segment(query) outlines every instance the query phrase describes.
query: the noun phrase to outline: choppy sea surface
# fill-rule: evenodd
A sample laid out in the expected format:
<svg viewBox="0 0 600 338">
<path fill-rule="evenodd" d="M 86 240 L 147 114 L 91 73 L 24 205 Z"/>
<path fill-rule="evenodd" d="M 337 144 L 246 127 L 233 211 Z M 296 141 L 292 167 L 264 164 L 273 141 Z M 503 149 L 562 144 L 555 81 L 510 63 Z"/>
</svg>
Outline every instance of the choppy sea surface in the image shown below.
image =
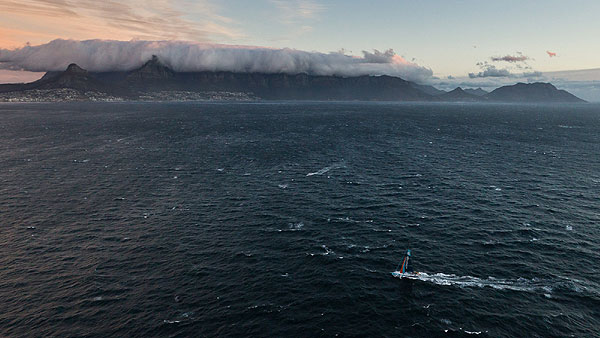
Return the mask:
<svg viewBox="0 0 600 338">
<path fill-rule="evenodd" d="M 593 337 L 600 331 L 600 105 L 551 106 L 359 103 L 283 103 L 61 104 L 0 104 L 0 336 L 289 336 L 368 336 Z M 391 276 L 409 245 L 413 252 L 413 267 L 422 274 L 412 281 Z"/>
</svg>

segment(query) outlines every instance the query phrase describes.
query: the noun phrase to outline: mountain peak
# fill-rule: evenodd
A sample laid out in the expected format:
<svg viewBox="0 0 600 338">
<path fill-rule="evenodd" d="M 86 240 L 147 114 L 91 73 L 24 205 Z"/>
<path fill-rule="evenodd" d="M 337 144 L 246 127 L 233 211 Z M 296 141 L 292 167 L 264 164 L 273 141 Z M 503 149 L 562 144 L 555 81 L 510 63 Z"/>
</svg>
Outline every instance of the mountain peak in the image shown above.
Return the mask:
<svg viewBox="0 0 600 338">
<path fill-rule="evenodd" d="M 146 62 L 143 66 L 143 67 L 146 66 L 163 65 L 161 61 L 159 59 L 157 55 L 152 55 L 151 59 L 147 61 Z"/>
<path fill-rule="evenodd" d="M 438 97 L 444 100 L 450 102 L 475 102 L 482 101 L 482 98 L 467 92 L 460 87 L 455 88 L 455 89 L 440 96 Z"/>
<path fill-rule="evenodd" d="M 471 88 L 464 89 L 465 92 L 474 95 L 479 96 L 483 96 L 487 94 L 488 94 L 488 92 L 484 90 L 480 87 L 479 87 L 475 89 Z"/>
<path fill-rule="evenodd" d="M 130 78 L 151 79 L 160 79 L 171 78 L 174 76 L 174 72 L 168 67 L 163 64 L 160 60 L 157 55 L 152 55 L 152 58 L 145 63 L 142 67 L 130 73 Z"/>
<path fill-rule="evenodd" d="M 76 73 L 83 74 L 88 72 L 74 63 L 70 63 L 65 72 L 70 73 Z"/>
</svg>

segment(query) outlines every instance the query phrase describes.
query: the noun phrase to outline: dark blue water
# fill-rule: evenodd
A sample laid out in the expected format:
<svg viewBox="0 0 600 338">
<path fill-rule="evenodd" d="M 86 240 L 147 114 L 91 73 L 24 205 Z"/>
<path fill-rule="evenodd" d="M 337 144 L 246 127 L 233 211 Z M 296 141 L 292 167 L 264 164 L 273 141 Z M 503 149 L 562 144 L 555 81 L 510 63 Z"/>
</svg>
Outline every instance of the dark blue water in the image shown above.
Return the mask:
<svg viewBox="0 0 600 338">
<path fill-rule="evenodd" d="M 599 105 L 553 106 L 327 103 L 223 104 L 60 104 L 0 105 L 0 335 L 5 336 L 386 336 L 591 337 L 600 331 L 600 115 Z M 390 276 L 408 246 L 412 247 L 414 269 L 423 272 L 418 280 L 401 280 Z"/>
</svg>

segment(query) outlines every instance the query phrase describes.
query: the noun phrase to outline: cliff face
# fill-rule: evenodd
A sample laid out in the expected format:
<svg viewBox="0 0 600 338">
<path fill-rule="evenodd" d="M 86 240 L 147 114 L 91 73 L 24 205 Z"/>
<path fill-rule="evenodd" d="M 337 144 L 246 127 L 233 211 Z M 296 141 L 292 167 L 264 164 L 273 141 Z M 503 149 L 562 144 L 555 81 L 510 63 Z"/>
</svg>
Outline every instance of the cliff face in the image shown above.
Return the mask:
<svg viewBox="0 0 600 338">
<path fill-rule="evenodd" d="M 292 75 L 284 74 L 239 73 L 221 72 L 203 72 L 199 73 L 181 73 L 172 81 L 167 81 L 165 85 L 170 83 L 174 86 L 182 85 L 186 88 L 233 91 L 247 91 L 265 99 L 330 100 L 379 100 L 402 101 L 430 101 L 431 96 L 411 87 L 408 82 L 398 78 L 386 76 L 366 76 L 345 78 L 332 76 L 310 76 L 306 74 L 298 74 Z"/>
<path fill-rule="evenodd" d="M 133 92 L 186 91 L 196 92 L 206 91 L 249 92 L 262 99 L 281 100 L 339 100 L 414 101 L 432 101 L 432 96 L 412 86 L 412 83 L 397 77 L 385 76 L 367 76 L 349 77 L 327 76 L 315 76 L 304 74 L 282 74 L 215 72 L 175 72 L 160 63 L 157 59 L 152 59 L 139 69 L 128 72 L 94 73 L 93 77 L 103 82 L 110 83 L 115 89 Z"/>
</svg>

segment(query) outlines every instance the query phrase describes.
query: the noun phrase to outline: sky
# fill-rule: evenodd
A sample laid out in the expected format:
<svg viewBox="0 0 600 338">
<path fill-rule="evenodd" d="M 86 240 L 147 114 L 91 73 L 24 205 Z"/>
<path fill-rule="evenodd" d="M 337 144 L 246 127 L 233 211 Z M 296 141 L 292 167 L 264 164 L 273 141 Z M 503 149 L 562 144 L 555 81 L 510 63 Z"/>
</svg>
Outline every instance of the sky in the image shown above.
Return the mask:
<svg viewBox="0 0 600 338">
<path fill-rule="evenodd" d="M 85 44 L 86 48 L 59 46 L 63 48 L 79 48 L 79 53 L 96 53 L 110 45 L 99 43 L 103 40 L 134 42 L 145 41 L 183 41 L 189 44 L 182 55 L 182 44 L 161 46 L 159 52 L 170 53 L 176 65 L 205 57 L 209 48 L 217 48 L 218 55 L 231 57 L 232 62 L 227 65 L 218 62 L 209 66 L 219 69 L 233 65 L 254 69 L 257 65 L 248 61 L 249 57 L 266 57 L 290 71 L 315 70 L 319 72 L 331 71 L 346 75 L 365 72 L 375 75 L 386 73 L 447 89 L 457 87 L 482 87 L 489 90 L 504 84 L 520 82 L 549 81 L 588 100 L 600 101 L 600 19 L 600 0 L 474 1 L 431 0 L 427 1 L 381 0 L 362 1 L 352 0 L 122 0 L 0 0 L 0 83 L 27 81 L 38 78 L 49 68 L 63 66 L 59 61 L 42 62 L 40 58 L 75 57 L 71 54 L 51 52 L 48 44 L 56 39 L 82 41 L 96 39 L 96 45 Z M 147 57 L 149 44 L 140 51 L 131 46 L 117 45 L 137 57 Z M 251 55 L 232 50 L 236 46 L 251 46 L 243 49 L 254 51 Z M 26 49 L 39 47 L 36 56 L 25 55 Z M 267 52 L 283 48 L 291 49 L 294 53 Z M 110 56 L 105 53 L 102 65 L 109 65 Z M 305 68 L 297 67 L 298 62 L 305 64 Z M 342 73 L 348 66 L 351 72 Z"/>
</svg>

